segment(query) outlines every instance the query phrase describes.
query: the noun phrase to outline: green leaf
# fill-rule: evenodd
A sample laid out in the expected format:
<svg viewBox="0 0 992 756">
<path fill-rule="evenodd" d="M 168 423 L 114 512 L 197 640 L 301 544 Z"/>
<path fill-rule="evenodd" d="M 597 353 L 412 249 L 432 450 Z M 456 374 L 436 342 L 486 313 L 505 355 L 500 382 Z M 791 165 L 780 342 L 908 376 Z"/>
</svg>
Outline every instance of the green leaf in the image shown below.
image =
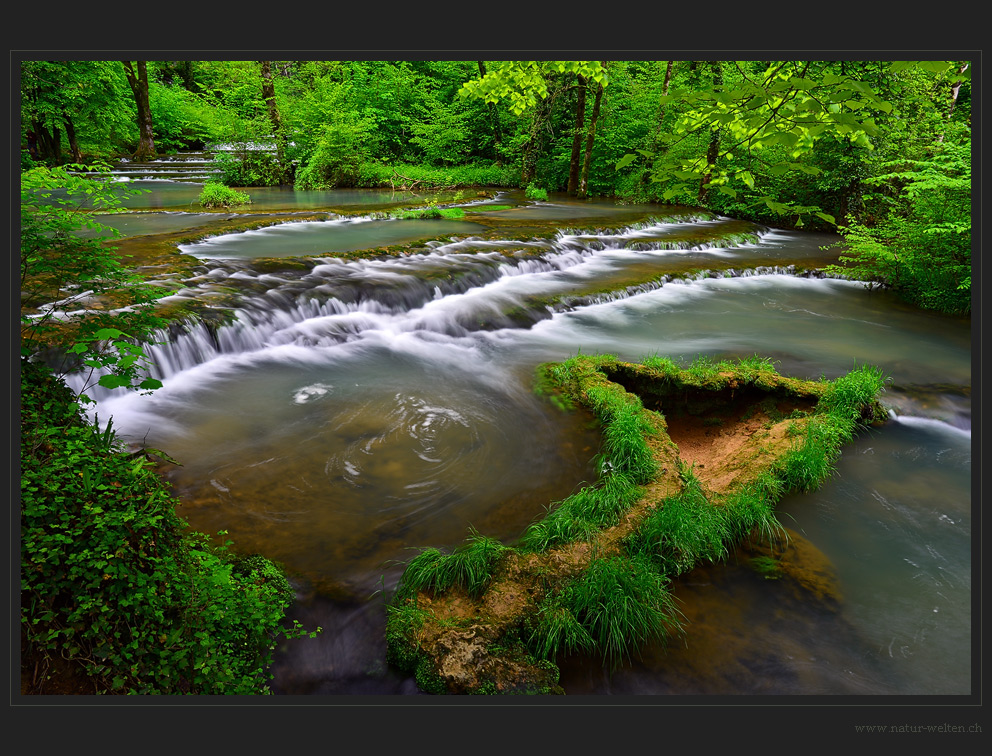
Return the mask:
<svg viewBox="0 0 992 756">
<path fill-rule="evenodd" d="M 110 374 L 108 375 L 101 376 L 98 382 L 99 385 L 110 389 L 128 386 L 129 382 L 127 379 L 117 375 Z"/>
<path fill-rule="evenodd" d="M 95 333 L 93 337 L 96 340 L 110 340 L 117 339 L 125 335 L 122 331 L 114 328 L 102 328 Z"/>
<path fill-rule="evenodd" d="M 633 163 L 637 159 L 637 155 L 633 153 L 626 153 L 616 164 L 615 169 L 620 170 L 628 166 Z"/>
</svg>

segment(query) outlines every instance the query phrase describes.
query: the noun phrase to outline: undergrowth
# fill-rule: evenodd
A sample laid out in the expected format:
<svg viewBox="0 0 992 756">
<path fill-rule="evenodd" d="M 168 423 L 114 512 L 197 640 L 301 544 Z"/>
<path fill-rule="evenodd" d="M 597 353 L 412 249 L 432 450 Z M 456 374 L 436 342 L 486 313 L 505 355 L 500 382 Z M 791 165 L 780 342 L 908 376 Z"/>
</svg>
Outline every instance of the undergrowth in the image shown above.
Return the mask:
<svg viewBox="0 0 992 756">
<path fill-rule="evenodd" d="M 285 628 L 285 611 L 295 595 L 278 565 L 258 555 L 237 555 L 229 550 L 230 542 L 214 547 L 205 535 L 191 532 L 175 511 L 176 502 L 152 468 L 147 454 L 129 455 L 117 444 L 112 429 L 102 431 L 83 420 L 73 394 L 42 365 L 21 360 L 21 581 L 22 691 L 30 693 L 47 693 L 63 674 L 76 681 L 77 692 L 136 694 L 268 694 L 269 666 L 278 639 L 304 635 L 298 624 Z"/>
</svg>

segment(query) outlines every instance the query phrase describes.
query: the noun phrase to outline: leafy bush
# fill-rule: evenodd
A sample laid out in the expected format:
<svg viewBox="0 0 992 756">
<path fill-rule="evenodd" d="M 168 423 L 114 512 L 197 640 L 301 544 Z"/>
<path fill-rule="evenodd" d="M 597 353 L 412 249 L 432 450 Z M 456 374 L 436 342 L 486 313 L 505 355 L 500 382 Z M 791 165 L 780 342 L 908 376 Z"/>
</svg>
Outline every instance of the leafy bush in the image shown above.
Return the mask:
<svg viewBox="0 0 992 756">
<path fill-rule="evenodd" d="M 46 692 L 54 674 L 73 674 L 89 692 L 242 694 L 267 693 L 271 656 L 278 638 L 302 635 L 300 627 L 283 629 L 284 611 L 294 597 L 287 580 L 275 565 L 259 556 L 239 557 L 209 545 L 205 536 L 189 532 L 175 511 L 175 502 L 144 456 L 127 455 L 116 445 L 111 429 L 103 432 L 83 421 L 71 392 L 42 365 L 21 360 L 21 591 L 22 667 L 31 692 Z"/>
<path fill-rule="evenodd" d="M 968 314 L 971 309 L 971 135 L 938 150 L 932 158 L 914 161 L 904 160 L 887 164 L 889 171 L 866 182 L 896 196 L 896 202 L 889 201 L 889 214 L 874 229 L 854 223 L 843 230 L 848 249 L 840 255 L 841 266 L 829 266 L 828 271 L 842 273 L 868 282 L 887 284 L 906 299 L 924 308 L 955 314 Z"/>
<path fill-rule="evenodd" d="M 525 188 L 525 196 L 529 199 L 540 201 L 547 201 L 548 197 L 547 190 L 532 183 Z"/>
<path fill-rule="evenodd" d="M 254 186 L 274 186 L 283 183 L 283 170 L 274 154 L 265 151 L 244 149 L 237 151 L 221 151 L 213 161 L 220 172 L 220 182 L 227 186 L 247 187 Z"/>
<path fill-rule="evenodd" d="M 238 206 L 252 203 L 248 193 L 236 190 L 219 183 L 209 182 L 204 185 L 199 198 L 200 205 L 205 208 L 217 208 Z"/>
</svg>

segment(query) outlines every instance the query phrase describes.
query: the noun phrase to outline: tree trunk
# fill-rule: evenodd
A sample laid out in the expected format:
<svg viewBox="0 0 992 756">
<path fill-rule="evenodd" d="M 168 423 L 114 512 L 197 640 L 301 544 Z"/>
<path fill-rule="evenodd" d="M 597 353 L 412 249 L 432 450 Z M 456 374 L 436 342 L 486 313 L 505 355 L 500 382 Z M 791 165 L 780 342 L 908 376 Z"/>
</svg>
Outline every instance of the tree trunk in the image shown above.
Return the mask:
<svg viewBox="0 0 992 756">
<path fill-rule="evenodd" d="M 145 160 L 157 156 L 154 142 L 152 116 L 149 99 L 149 90 L 146 61 L 137 61 L 137 72 L 130 61 L 121 61 L 124 67 L 126 76 L 135 99 L 137 110 L 137 122 L 139 129 L 139 141 L 137 149 L 132 157 L 137 160 Z"/>
<path fill-rule="evenodd" d="M 522 186 L 526 187 L 535 181 L 537 164 L 545 142 L 544 130 L 549 116 L 547 101 L 542 99 L 536 108 L 532 111 L 528 137 L 523 146 Z"/>
<path fill-rule="evenodd" d="M 69 147 L 73 162 L 78 163 L 82 163 L 82 156 L 72 118 L 67 114 L 64 119 L 66 132 L 69 143 Z"/>
<path fill-rule="evenodd" d="M 49 162 L 56 165 L 61 164 L 61 145 L 59 129 L 53 127 L 50 131 L 43 123 L 33 119 L 32 124 L 33 140 L 29 131 L 29 150 L 32 143 L 34 144 L 34 158 L 40 162 Z"/>
<path fill-rule="evenodd" d="M 701 179 L 697 200 L 699 205 L 704 206 L 708 199 L 713 169 L 718 159 L 721 130 L 717 128 L 712 131 L 706 157 L 707 164 L 705 172 Z M 715 89 L 722 84 L 722 74 L 720 61 L 712 62 L 713 70 L 713 84 Z"/>
<path fill-rule="evenodd" d="M 502 137 L 498 112 L 495 103 L 489 102 L 487 106 L 493 134 L 493 156 L 499 161 L 499 148 L 502 141 Z M 485 77 L 487 71 L 484 62 L 480 60 L 476 62 L 481 77 Z"/>
<path fill-rule="evenodd" d="M 285 183 L 286 168 L 285 159 L 286 138 L 275 97 L 275 91 L 272 73 L 271 61 L 259 61 L 261 66 L 263 99 L 265 100 L 276 146 L 278 170 L 280 183 Z"/>
<path fill-rule="evenodd" d="M 572 196 L 576 196 L 578 192 L 582 138 L 584 127 L 585 115 L 586 81 L 583 76 L 577 76 L 578 86 L 578 97 L 572 147 L 567 193 Z"/>
<path fill-rule="evenodd" d="M 651 151 L 657 152 L 660 140 L 665 111 L 664 103 L 659 103 L 658 113 L 656 119 L 656 123 L 651 144 Z M 666 70 L 663 82 L 662 95 L 667 96 L 673 70 L 674 61 L 668 60 Z"/>
<path fill-rule="evenodd" d="M 596 128 L 601 105 L 603 90 L 601 82 L 597 88 L 588 132 L 586 140 L 585 152 L 583 166 L 577 194 L 578 198 L 585 199 L 588 195 L 588 176 L 593 148 Z"/>
</svg>

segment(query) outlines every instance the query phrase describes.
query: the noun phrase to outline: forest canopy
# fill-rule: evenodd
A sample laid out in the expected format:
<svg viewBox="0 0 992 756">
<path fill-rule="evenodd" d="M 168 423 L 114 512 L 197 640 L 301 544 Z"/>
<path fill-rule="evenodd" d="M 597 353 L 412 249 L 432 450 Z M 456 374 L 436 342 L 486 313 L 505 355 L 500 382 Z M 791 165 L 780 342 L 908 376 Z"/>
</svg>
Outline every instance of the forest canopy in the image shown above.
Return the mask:
<svg viewBox="0 0 992 756">
<path fill-rule="evenodd" d="M 21 167 L 151 159 L 158 155 L 227 145 L 216 161 L 227 186 L 291 185 L 298 189 L 400 185 L 528 187 L 538 191 L 701 206 L 714 212 L 776 225 L 841 230 L 852 246 L 848 261 L 863 278 L 903 286 L 918 303 L 954 311 L 966 310 L 970 289 L 971 62 L 967 60 L 617 60 L 613 61 L 501 60 L 167 60 L 163 61 L 25 60 L 21 63 Z"/>
</svg>

